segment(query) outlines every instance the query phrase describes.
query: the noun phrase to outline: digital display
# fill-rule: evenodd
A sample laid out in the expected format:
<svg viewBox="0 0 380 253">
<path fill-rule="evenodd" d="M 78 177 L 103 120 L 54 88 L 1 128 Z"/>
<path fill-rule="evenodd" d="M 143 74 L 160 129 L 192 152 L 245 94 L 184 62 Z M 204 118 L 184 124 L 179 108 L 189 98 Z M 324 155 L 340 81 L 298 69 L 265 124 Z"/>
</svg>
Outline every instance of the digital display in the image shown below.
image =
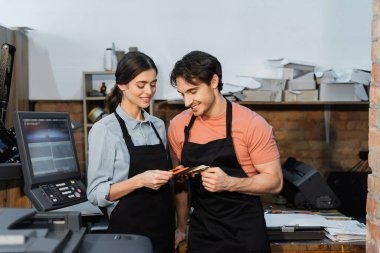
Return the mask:
<svg viewBox="0 0 380 253">
<path fill-rule="evenodd" d="M 77 171 L 76 157 L 73 148 L 67 120 L 63 118 L 57 119 L 32 119 L 23 119 L 23 126 L 25 133 L 25 138 L 30 156 L 34 177 L 38 177 Z"/>
</svg>

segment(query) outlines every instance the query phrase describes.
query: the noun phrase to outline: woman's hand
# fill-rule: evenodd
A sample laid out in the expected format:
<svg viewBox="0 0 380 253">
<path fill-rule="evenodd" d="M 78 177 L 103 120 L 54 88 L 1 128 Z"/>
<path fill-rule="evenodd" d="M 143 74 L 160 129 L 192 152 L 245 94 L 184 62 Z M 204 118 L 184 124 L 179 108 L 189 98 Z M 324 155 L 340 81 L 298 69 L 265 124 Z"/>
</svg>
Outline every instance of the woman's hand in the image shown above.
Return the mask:
<svg viewBox="0 0 380 253">
<path fill-rule="evenodd" d="M 145 187 L 156 190 L 160 188 L 161 186 L 165 184 L 171 179 L 173 175 L 172 172 L 168 171 L 156 170 L 149 170 L 135 176 L 138 177 L 140 187 Z"/>
</svg>

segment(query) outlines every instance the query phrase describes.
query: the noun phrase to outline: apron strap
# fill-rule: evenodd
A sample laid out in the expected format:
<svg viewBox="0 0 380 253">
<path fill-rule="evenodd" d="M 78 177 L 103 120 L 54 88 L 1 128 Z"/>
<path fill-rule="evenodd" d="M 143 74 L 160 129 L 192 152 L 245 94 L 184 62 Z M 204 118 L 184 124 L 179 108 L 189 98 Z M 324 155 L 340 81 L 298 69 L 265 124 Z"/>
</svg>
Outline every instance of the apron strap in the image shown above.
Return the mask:
<svg viewBox="0 0 380 253">
<path fill-rule="evenodd" d="M 164 148 L 165 151 L 165 146 L 159 134 L 158 133 L 158 132 L 155 127 L 153 123 L 151 122 L 149 122 L 158 138 L 160 142 L 160 143 Z"/>
<path fill-rule="evenodd" d="M 189 137 L 189 133 L 192 126 L 196 118 L 193 114 L 190 120 L 188 125 L 186 126 L 185 126 L 184 130 L 185 136 L 185 140 L 183 141 L 188 142 Z"/>
<path fill-rule="evenodd" d="M 162 147 L 165 152 L 166 152 L 168 161 L 171 169 L 172 167 L 172 162 L 169 149 L 168 146 L 166 149 L 164 144 L 162 140 L 162 139 L 158 133 L 158 132 L 155 127 L 153 123 L 151 121 L 150 123 L 153 129 L 160 141 Z"/>
<path fill-rule="evenodd" d="M 226 136 L 227 138 L 231 138 L 232 137 L 231 133 L 232 117 L 232 106 L 231 102 L 227 99 L 226 100 L 227 104 L 226 117 Z M 185 140 L 183 141 L 188 143 L 190 130 L 196 118 L 193 113 L 188 125 L 184 127 Z"/>
<path fill-rule="evenodd" d="M 117 112 L 115 111 L 114 113 L 118 121 L 120 126 L 123 133 L 123 137 L 128 148 L 130 147 L 134 147 L 134 145 L 132 141 L 131 137 L 128 132 L 126 125 L 123 119 L 119 116 Z"/>
<path fill-rule="evenodd" d="M 226 121 L 226 137 L 228 138 L 232 138 L 231 132 L 232 118 L 232 106 L 231 102 L 227 99 L 226 100 L 227 104 Z"/>
</svg>

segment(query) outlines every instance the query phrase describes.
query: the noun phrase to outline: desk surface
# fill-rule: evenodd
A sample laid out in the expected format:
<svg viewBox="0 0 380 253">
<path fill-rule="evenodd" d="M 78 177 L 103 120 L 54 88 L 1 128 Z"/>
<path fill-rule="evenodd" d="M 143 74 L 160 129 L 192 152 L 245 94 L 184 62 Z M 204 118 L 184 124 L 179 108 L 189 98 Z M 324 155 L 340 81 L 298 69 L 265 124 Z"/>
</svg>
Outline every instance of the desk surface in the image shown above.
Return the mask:
<svg viewBox="0 0 380 253">
<path fill-rule="evenodd" d="M 328 253 L 335 252 L 361 253 L 365 253 L 365 242 L 359 243 L 340 243 L 334 242 L 326 238 L 322 240 L 308 241 L 295 241 L 275 242 L 271 242 L 272 253 L 279 252 L 297 253 L 308 252 L 321 253 L 325 252 Z M 181 242 L 179 249 L 179 253 L 187 253 L 187 246 L 186 242 Z"/>
<path fill-rule="evenodd" d="M 360 253 L 365 252 L 365 242 L 355 243 L 342 243 L 334 242 L 326 238 L 326 239 L 314 241 L 299 241 L 275 242 L 271 242 L 271 246 L 272 252 L 295 252 L 299 253 L 304 252 L 312 252 L 316 253 L 329 252 L 345 252 Z"/>
</svg>

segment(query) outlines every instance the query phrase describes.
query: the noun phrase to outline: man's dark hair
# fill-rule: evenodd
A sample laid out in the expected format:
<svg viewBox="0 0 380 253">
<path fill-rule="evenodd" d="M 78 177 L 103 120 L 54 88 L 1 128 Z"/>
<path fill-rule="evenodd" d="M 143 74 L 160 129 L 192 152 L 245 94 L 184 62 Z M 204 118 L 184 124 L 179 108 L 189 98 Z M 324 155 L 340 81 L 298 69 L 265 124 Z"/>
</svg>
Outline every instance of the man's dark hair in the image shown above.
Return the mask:
<svg viewBox="0 0 380 253">
<path fill-rule="evenodd" d="M 181 60 L 177 61 L 171 73 L 170 78 L 171 85 L 174 87 L 177 87 L 176 78 L 180 77 L 184 78 L 188 82 L 194 85 L 197 85 L 202 82 L 210 85 L 212 77 L 215 73 L 219 77 L 218 90 L 221 91 L 223 86 L 222 79 L 222 70 L 221 65 L 217 58 L 207 53 L 200 51 L 192 51 L 184 56 Z"/>
</svg>

